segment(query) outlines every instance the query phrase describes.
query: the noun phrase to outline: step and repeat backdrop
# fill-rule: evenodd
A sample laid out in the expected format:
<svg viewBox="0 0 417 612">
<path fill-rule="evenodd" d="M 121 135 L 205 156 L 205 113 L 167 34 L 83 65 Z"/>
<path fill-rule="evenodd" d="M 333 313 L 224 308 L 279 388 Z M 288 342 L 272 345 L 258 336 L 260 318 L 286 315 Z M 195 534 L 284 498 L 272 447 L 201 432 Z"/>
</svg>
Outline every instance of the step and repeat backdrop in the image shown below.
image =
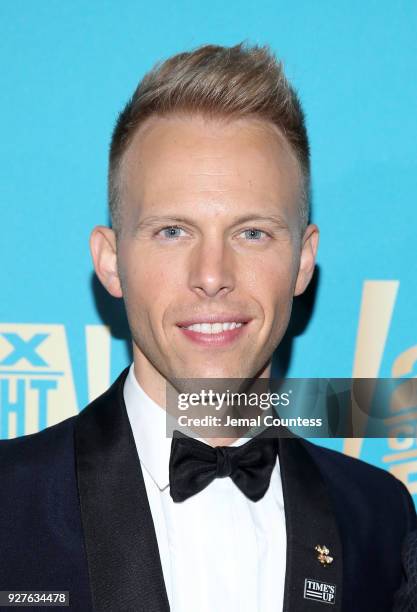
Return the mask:
<svg viewBox="0 0 417 612">
<path fill-rule="evenodd" d="M 313 186 L 313 219 L 322 230 L 317 270 L 309 291 L 296 301 L 289 331 L 274 359 L 274 371 L 293 377 L 392 377 L 400 382 L 417 376 L 417 121 L 417 4 L 367 1 L 231 2 L 216 0 L 204 5 L 186 1 L 171 2 L 109 1 L 37 2 L 3 0 L 0 7 L 1 89 L 0 185 L 2 287 L 0 305 L 0 439 L 33 433 L 73 415 L 106 388 L 131 359 L 128 330 L 121 302 L 108 297 L 93 275 L 87 239 L 94 224 L 108 223 L 106 200 L 107 155 L 111 132 L 117 115 L 144 73 L 158 60 L 205 43 L 232 45 L 243 40 L 272 46 L 303 101 L 311 143 Z M 389 470 L 402 480 L 417 500 L 417 433 L 414 426 L 417 407 L 410 404 L 393 414 L 396 434 L 388 438 L 319 440 L 327 445 Z"/>
</svg>

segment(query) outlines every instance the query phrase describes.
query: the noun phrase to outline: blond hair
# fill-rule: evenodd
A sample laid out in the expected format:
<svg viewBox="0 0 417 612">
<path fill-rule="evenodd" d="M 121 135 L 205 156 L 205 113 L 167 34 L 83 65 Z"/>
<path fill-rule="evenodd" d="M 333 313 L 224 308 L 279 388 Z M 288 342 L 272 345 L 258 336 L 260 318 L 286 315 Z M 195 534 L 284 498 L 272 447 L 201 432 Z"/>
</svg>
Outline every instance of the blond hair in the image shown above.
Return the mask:
<svg viewBox="0 0 417 612">
<path fill-rule="evenodd" d="M 127 104 L 120 114 L 113 132 L 110 149 L 108 183 L 109 207 L 113 226 L 117 233 L 120 228 L 120 204 L 119 171 L 122 158 L 139 126 L 151 115 L 164 115 L 180 112 L 206 115 L 210 117 L 238 118 L 251 116 L 271 122 L 279 129 L 290 145 L 300 164 L 303 179 L 300 207 L 300 214 L 302 230 L 307 226 L 309 214 L 310 168 L 308 139 L 302 108 L 296 92 L 286 79 L 282 65 L 267 46 L 251 46 L 241 43 L 232 47 L 205 45 L 189 52 L 182 52 L 157 65 L 145 75 Z"/>
</svg>

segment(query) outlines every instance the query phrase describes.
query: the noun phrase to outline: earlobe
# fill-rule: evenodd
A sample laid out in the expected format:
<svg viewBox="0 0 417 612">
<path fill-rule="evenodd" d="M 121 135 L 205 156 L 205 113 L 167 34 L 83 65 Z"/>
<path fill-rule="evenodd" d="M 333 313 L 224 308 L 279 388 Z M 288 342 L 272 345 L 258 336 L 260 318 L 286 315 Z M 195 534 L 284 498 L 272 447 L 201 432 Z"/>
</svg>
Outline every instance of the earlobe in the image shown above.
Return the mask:
<svg viewBox="0 0 417 612">
<path fill-rule="evenodd" d="M 118 298 L 122 297 L 122 292 L 117 265 L 117 253 L 115 232 L 112 229 L 105 226 L 97 226 L 91 231 L 90 242 L 90 249 L 96 274 L 103 285 L 112 296 Z"/>
<path fill-rule="evenodd" d="M 318 227 L 314 224 L 310 224 L 306 229 L 303 236 L 299 270 L 293 296 L 301 295 L 307 287 L 313 275 L 315 266 L 319 237 L 319 232 Z"/>
</svg>

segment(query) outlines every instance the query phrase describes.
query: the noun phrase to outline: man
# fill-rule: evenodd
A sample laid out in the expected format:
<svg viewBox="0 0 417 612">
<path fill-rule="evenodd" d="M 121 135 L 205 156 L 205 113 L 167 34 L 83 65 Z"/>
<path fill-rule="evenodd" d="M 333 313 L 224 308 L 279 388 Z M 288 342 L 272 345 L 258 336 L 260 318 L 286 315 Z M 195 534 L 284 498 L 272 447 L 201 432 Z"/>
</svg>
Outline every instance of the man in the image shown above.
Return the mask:
<svg viewBox="0 0 417 612">
<path fill-rule="evenodd" d="M 166 438 L 165 388 L 179 378 L 270 379 L 271 358 L 288 325 L 293 297 L 305 291 L 314 271 L 319 229 L 308 221 L 309 149 L 301 106 L 280 65 L 266 48 L 238 46 L 230 48 L 207 46 L 171 58 L 146 75 L 119 118 L 112 138 L 109 172 L 109 194 L 112 228 L 97 226 L 91 234 L 91 250 L 97 275 L 109 293 L 124 300 L 133 342 L 133 365 L 122 373 L 110 389 L 76 416 L 34 435 L 1 443 L 0 589 L 66 590 L 73 610 L 232 612 L 315 611 L 328 609 L 349 612 L 389 611 L 401 578 L 400 552 L 403 539 L 416 525 L 415 509 L 405 486 L 384 471 L 299 439 L 173 439 Z"/>
</svg>

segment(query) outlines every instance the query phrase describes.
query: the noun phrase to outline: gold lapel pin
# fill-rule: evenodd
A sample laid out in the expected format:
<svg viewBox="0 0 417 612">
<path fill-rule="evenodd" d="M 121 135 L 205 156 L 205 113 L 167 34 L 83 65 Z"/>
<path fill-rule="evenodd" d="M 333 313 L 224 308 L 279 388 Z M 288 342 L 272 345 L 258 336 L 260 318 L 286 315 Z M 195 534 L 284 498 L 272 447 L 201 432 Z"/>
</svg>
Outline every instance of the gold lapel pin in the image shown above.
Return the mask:
<svg viewBox="0 0 417 612">
<path fill-rule="evenodd" d="M 320 563 L 324 566 L 326 566 L 332 563 L 333 561 L 333 557 L 329 556 L 330 551 L 329 550 L 325 545 L 321 546 L 320 545 L 316 545 L 315 547 L 315 551 L 317 551 L 317 558 Z"/>
</svg>

